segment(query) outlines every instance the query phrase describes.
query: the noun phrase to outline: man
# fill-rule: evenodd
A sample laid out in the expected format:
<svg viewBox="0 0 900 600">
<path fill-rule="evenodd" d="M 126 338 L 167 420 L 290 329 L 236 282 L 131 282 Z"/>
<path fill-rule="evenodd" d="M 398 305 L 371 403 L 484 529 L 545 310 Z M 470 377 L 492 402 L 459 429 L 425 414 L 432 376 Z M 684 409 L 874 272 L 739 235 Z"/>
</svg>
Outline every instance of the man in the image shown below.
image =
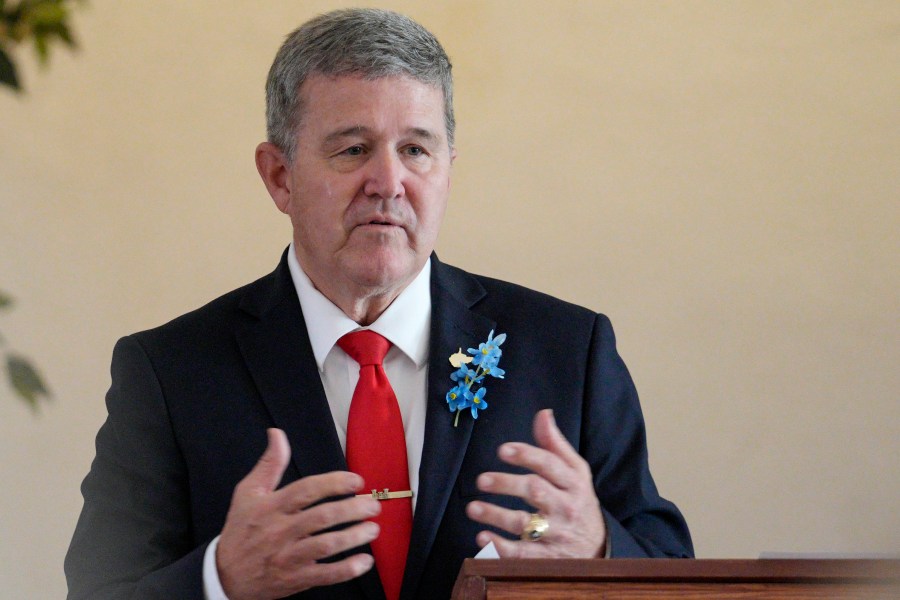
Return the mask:
<svg viewBox="0 0 900 600">
<path fill-rule="evenodd" d="M 462 561 L 492 541 L 503 557 L 691 556 L 688 528 L 674 505 L 659 497 L 648 469 L 644 428 L 637 397 L 605 317 L 522 287 L 466 273 L 440 262 L 432 253 L 449 195 L 454 127 L 450 62 L 434 36 L 404 16 L 378 10 L 348 10 L 317 17 L 290 35 L 276 57 L 267 84 L 268 141 L 256 148 L 256 166 L 275 204 L 293 222 L 293 241 L 274 272 L 160 328 L 122 338 L 114 351 L 107 420 L 97 436 L 97 456 L 82 487 L 86 502 L 65 563 L 71 598 L 314 598 L 447 598 Z M 472 376 L 494 369 L 479 385 L 491 394 L 472 389 Z M 376 344 L 386 356 L 363 357 Z"/>
</svg>

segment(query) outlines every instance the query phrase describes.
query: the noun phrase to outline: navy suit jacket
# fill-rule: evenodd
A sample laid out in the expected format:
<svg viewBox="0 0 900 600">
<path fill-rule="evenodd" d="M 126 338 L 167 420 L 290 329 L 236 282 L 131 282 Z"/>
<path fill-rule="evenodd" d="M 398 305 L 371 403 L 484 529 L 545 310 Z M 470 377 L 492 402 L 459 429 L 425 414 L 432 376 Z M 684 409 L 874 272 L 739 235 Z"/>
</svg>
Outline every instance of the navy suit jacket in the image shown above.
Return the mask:
<svg viewBox="0 0 900 600">
<path fill-rule="evenodd" d="M 164 326 L 120 339 L 113 353 L 111 387 L 107 395 L 108 418 L 96 437 L 96 457 L 82 487 L 85 502 L 65 562 L 70 598 L 177 598 L 202 600 L 202 558 L 209 541 L 221 532 L 234 486 L 250 471 L 266 447 L 266 428 L 277 427 L 286 431 L 293 454 L 282 484 L 316 473 L 347 469 L 312 352 L 297 296 L 284 255 L 276 271 Z M 425 433 L 418 496 L 401 598 L 448 598 L 463 559 L 477 554 L 476 533 L 484 527 L 466 518 L 465 505 L 475 497 L 510 507 L 530 510 L 519 499 L 481 494 L 475 485 L 476 476 L 485 471 L 514 471 L 495 456 L 500 443 L 516 440 L 533 443 L 531 424 L 536 411 L 551 407 L 561 431 L 589 463 L 610 536 L 613 557 L 690 557 L 693 552 L 688 528 L 677 508 L 658 494 L 648 467 L 644 424 L 635 387 L 615 348 L 613 331 L 606 316 L 512 284 L 469 274 L 432 258 L 432 311 Z M 490 330 L 508 335 L 501 364 L 507 377 L 487 381 L 489 407 L 475 420 L 464 412 L 455 428 L 444 397 L 451 386 L 449 355 L 485 340 Z M 375 569 L 362 577 L 336 586 L 308 590 L 297 598 L 384 598 Z"/>
</svg>

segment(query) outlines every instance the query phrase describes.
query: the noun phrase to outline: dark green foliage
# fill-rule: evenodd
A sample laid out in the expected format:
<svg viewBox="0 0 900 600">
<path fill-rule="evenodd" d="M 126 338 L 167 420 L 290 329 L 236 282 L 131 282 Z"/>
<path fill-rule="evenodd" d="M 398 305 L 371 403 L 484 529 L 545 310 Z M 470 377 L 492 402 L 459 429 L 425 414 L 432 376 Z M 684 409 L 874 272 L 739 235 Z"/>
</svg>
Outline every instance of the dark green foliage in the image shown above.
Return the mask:
<svg viewBox="0 0 900 600">
<path fill-rule="evenodd" d="M 5 340 L 0 335 L 0 348 L 5 356 L 6 370 L 10 387 L 34 412 L 38 412 L 40 400 L 49 400 L 51 395 L 39 372 L 27 358 L 5 349 Z M 12 297 L 0 290 L 0 310 L 10 308 L 14 304 Z"/>
<path fill-rule="evenodd" d="M 27 358 L 13 354 L 8 354 L 6 358 L 6 365 L 10 384 L 15 391 L 29 406 L 35 413 L 39 408 L 39 401 L 49 399 L 50 394 L 40 375 Z"/>
<path fill-rule="evenodd" d="M 14 64 L 1 47 L 0 50 L 0 84 L 8 85 L 14 89 L 19 90 L 20 86 Z"/>
<path fill-rule="evenodd" d="M 58 42 L 75 49 L 76 43 L 69 26 L 70 6 L 76 2 L 83 4 L 83 0 L 21 0 L 17 3 L 10 3 L 4 0 L 0 0 L 0 85 L 5 85 L 17 90 L 21 90 L 21 83 L 17 75 L 12 48 L 31 39 L 40 64 L 48 64 L 51 44 Z"/>
</svg>

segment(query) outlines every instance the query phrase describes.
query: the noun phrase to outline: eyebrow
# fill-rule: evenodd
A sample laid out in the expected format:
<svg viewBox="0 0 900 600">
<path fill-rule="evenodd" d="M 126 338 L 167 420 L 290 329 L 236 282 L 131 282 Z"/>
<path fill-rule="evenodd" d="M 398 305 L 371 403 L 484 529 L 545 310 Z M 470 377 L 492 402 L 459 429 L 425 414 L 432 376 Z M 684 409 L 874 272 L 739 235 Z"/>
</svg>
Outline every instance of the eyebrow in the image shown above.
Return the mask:
<svg viewBox="0 0 900 600">
<path fill-rule="evenodd" d="M 341 140 L 348 137 L 354 137 L 362 135 L 371 134 L 372 130 L 370 128 L 360 125 L 356 125 L 335 131 L 327 135 L 323 140 L 325 144 L 330 144 Z M 405 132 L 414 137 L 423 139 L 430 142 L 438 142 L 439 136 L 430 130 L 417 127 L 412 127 Z"/>
<path fill-rule="evenodd" d="M 413 127 L 407 131 L 415 137 L 422 138 L 431 142 L 436 142 L 439 140 L 439 136 L 430 130 L 422 128 Z"/>
<path fill-rule="evenodd" d="M 335 131 L 329 134 L 324 138 L 324 142 L 327 144 L 340 140 L 347 137 L 358 136 L 358 135 L 368 133 L 370 129 L 359 125 L 349 127 Z"/>
</svg>

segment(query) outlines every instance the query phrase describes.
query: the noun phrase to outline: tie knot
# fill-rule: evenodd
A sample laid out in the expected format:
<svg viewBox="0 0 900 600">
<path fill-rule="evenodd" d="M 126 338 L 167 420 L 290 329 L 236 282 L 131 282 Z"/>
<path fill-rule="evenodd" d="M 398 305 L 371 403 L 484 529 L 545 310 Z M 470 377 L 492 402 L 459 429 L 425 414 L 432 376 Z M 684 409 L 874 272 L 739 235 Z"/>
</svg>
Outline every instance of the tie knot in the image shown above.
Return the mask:
<svg viewBox="0 0 900 600">
<path fill-rule="evenodd" d="M 346 334 L 337 341 L 337 345 L 360 365 L 360 367 L 367 365 L 381 365 L 392 343 L 376 332 L 369 330 L 361 330 Z"/>
</svg>

